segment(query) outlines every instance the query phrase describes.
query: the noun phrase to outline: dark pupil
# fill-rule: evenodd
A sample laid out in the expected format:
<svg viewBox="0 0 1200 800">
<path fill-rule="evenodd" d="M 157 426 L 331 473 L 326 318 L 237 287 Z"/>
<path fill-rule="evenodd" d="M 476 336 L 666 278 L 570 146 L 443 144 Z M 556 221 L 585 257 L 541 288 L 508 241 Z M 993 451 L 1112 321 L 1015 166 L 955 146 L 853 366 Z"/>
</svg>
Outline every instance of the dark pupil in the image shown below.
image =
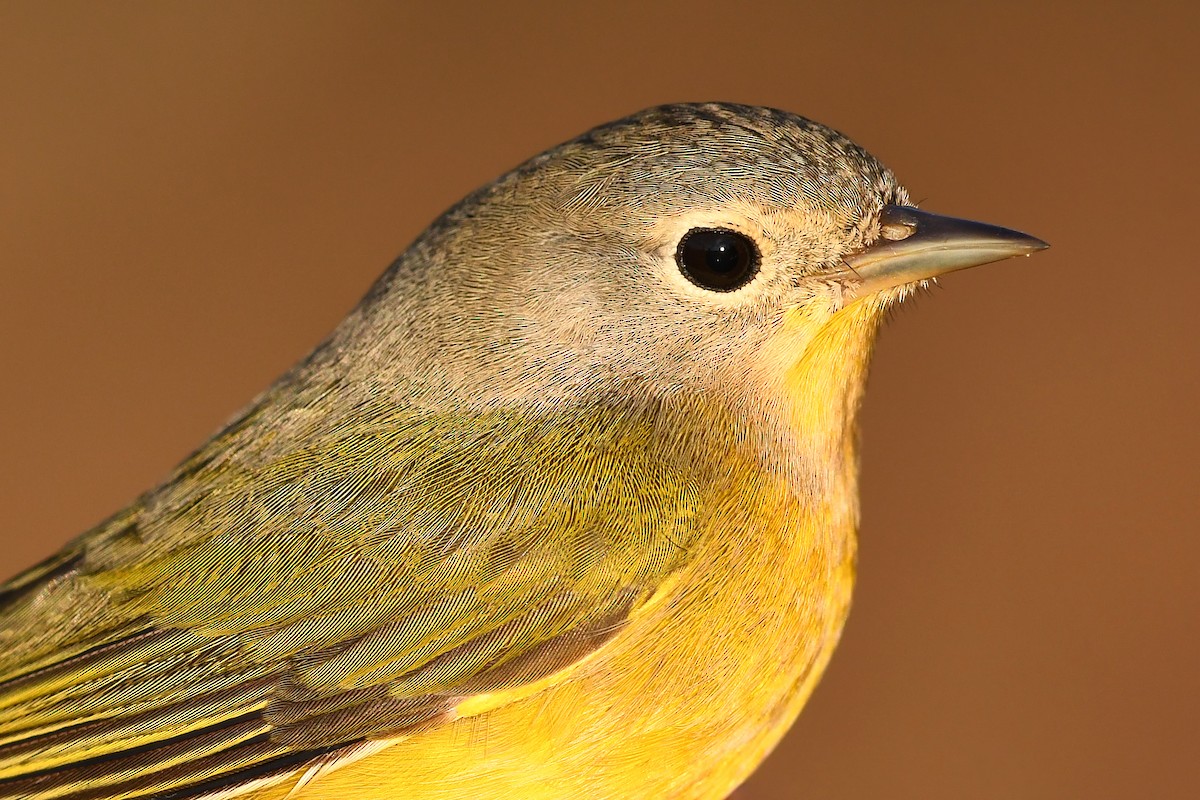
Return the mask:
<svg viewBox="0 0 1200 800">
<path fill-rule="evenodd" d="M 688 233 L 680 243 L 677 258 L 681 270 L 692 282 L 704 288 L 720 291 L 730 291 L 747 283 L 755 274 L 757 267 L 757 254 L 753 244 L 744 236 L 733 231 L 696 229 Z"/>
<path fill-rule="evenodd" d="M 712 245 L 706 252 L 708 268 L 719 273 L 727 273 L 736 270 L 739 263 L 744 257 L 744 253 L 737 247 L 737 243 L 732 237 L 724 236 L 714 240 Z"/>
</svg>

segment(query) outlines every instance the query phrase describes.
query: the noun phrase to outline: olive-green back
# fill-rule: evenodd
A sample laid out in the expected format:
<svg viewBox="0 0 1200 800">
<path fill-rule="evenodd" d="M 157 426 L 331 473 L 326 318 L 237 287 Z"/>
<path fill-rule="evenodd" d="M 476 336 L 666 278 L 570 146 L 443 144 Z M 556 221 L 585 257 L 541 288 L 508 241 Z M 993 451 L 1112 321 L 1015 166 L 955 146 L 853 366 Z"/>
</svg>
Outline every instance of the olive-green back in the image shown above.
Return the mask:
<svg viewBox="0 0 1200 800">
<path fill-rule="evenodd" d="M 194 797 L 288 770 L 370 739 L 399 735 L 442 720 L 460 697 L 539 679 L 599 645 L 688 557 L 701 467 L 680 445 L 681 431 L 657 409 L 592 406 L 545 413 L 502 409 L 459 416 L 356 403 L 332 416 L 316 409 L 282 414 L 265 401 L 187 461 L 165 485 L 5 587 L 0 624 L 0 798 Z"/>
</svg>

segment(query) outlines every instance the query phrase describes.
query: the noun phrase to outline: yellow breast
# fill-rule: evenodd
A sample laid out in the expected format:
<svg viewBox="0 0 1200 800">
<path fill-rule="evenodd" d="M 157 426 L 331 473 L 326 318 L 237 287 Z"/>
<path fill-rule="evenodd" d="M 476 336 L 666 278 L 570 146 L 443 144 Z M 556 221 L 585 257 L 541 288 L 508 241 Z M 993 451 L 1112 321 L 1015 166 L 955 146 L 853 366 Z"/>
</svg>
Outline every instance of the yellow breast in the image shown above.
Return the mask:
<svg viewBox="0 0 1200 800">
<path fill-rule="evenodd" d="M 705 504 L 706 552 L 657 595 L 623 631 L 586 661 L 530 690 L 467 702 L 455 722 L 407 737 L 305 785 L 295 796 L 317 800 L 396 798 L 422 800 L 578 798 L 622 800 L 633 797 L 674 798 L 722 798 L 742 781 L 791 724 L 821 673 L 835 645 L 847 613 L 854 565 L 854 508 L 807 507 L 782 483 L 757 481 L 751 496 L 730 486 L 718 486 Z M 265 790 L 263 797 L 286 797 L 290 784 Z M 745 488 L 747 473 L 736 467 L 729 476 Z"/>
<path fill-rule="evenodd" d="M 791 446 L 822 456 L 823 485 L 818 492 L 750 454 L 730 452 L 717 479 L 700 496 L 696 556 L 608 643 L 581 662 L 536 684 L 501 694 L 466 699 L 456 721 L 397 740 L 345 766 L 324 772 L 297 791 L 278 786 L 265 790 L 261 797 L 330 800 L 401 798 L 408 800 L 621 800 L 644 797 L 680 800 L 715 800 L 726 797 L 757 766 L 796 718 L 829 660 L 848 614 L 856 554 L 857 470 L 852 419 L 869 353 L 858 326 L 870 323 L 871 309 L 852 310 L 801 343 L 802 319 L 781 331 L 779 347 L 803 347 L 806 356 L 784 373 L 780 414 L 799 437 Z M 824 380 L 834 358 L 852 364 L 850 380 Z"/>
</svg>

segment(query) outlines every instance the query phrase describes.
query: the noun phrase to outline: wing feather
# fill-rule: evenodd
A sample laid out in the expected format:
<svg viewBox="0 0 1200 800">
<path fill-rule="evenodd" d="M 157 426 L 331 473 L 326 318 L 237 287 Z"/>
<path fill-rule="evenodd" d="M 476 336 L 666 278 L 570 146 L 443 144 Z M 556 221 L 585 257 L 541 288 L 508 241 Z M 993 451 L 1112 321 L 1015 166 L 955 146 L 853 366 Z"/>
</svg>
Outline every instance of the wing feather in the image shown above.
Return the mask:
<svg viewBox="0 0 1200 800">
<path fill-rule="evenodd" d="M 342 421 L 308 417 L 295 429 L 243 420 L 182 466 L 170 482 L 0 590 L 0 665 L 0 798 L 87 800 L 121 797 L 191 798 L 288 774 L 370 741 L 408 735 L 449 718 L 464 697 L 542 680 L 601 646 L 687 559 L 694 499 L 686 465 L 665 455 L 650 421 L 624 411 L 581 409 L 568 419 L 495 412 L 465 421 L 387 409 L 356 410 Z"/>
</svg>

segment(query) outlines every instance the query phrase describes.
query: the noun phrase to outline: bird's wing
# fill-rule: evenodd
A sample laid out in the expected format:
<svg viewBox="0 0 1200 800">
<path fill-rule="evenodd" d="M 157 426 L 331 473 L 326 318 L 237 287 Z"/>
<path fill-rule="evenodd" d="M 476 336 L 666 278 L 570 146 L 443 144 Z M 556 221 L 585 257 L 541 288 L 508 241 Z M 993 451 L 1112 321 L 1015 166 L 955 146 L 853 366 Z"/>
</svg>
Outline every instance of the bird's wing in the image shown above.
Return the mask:
<svg viewBox="0 0 1200 800">
<path fill-rule="evenodd" d="M 296 420 L 278 421 L 279 437 L 255 422 L 216 440 L 183 466 L 169 483 L 43 564 L 6 584 L 0 597 L 0 798 L 192 798 L 277 776 L 364 742 L 399 736 L 445 720 L 462 698 L 532 682 L 563 669 L 604 642 L 687 560 L 696 493 L 685 466 L 661 454 L 653 424 L 631 414 L 591 410 L 563 419 L 496 413 L 453 421 L 418 415 L 378 415 L 369 427 L 349 422 L 322 436 L 292 435 Z"/>
</svg>

